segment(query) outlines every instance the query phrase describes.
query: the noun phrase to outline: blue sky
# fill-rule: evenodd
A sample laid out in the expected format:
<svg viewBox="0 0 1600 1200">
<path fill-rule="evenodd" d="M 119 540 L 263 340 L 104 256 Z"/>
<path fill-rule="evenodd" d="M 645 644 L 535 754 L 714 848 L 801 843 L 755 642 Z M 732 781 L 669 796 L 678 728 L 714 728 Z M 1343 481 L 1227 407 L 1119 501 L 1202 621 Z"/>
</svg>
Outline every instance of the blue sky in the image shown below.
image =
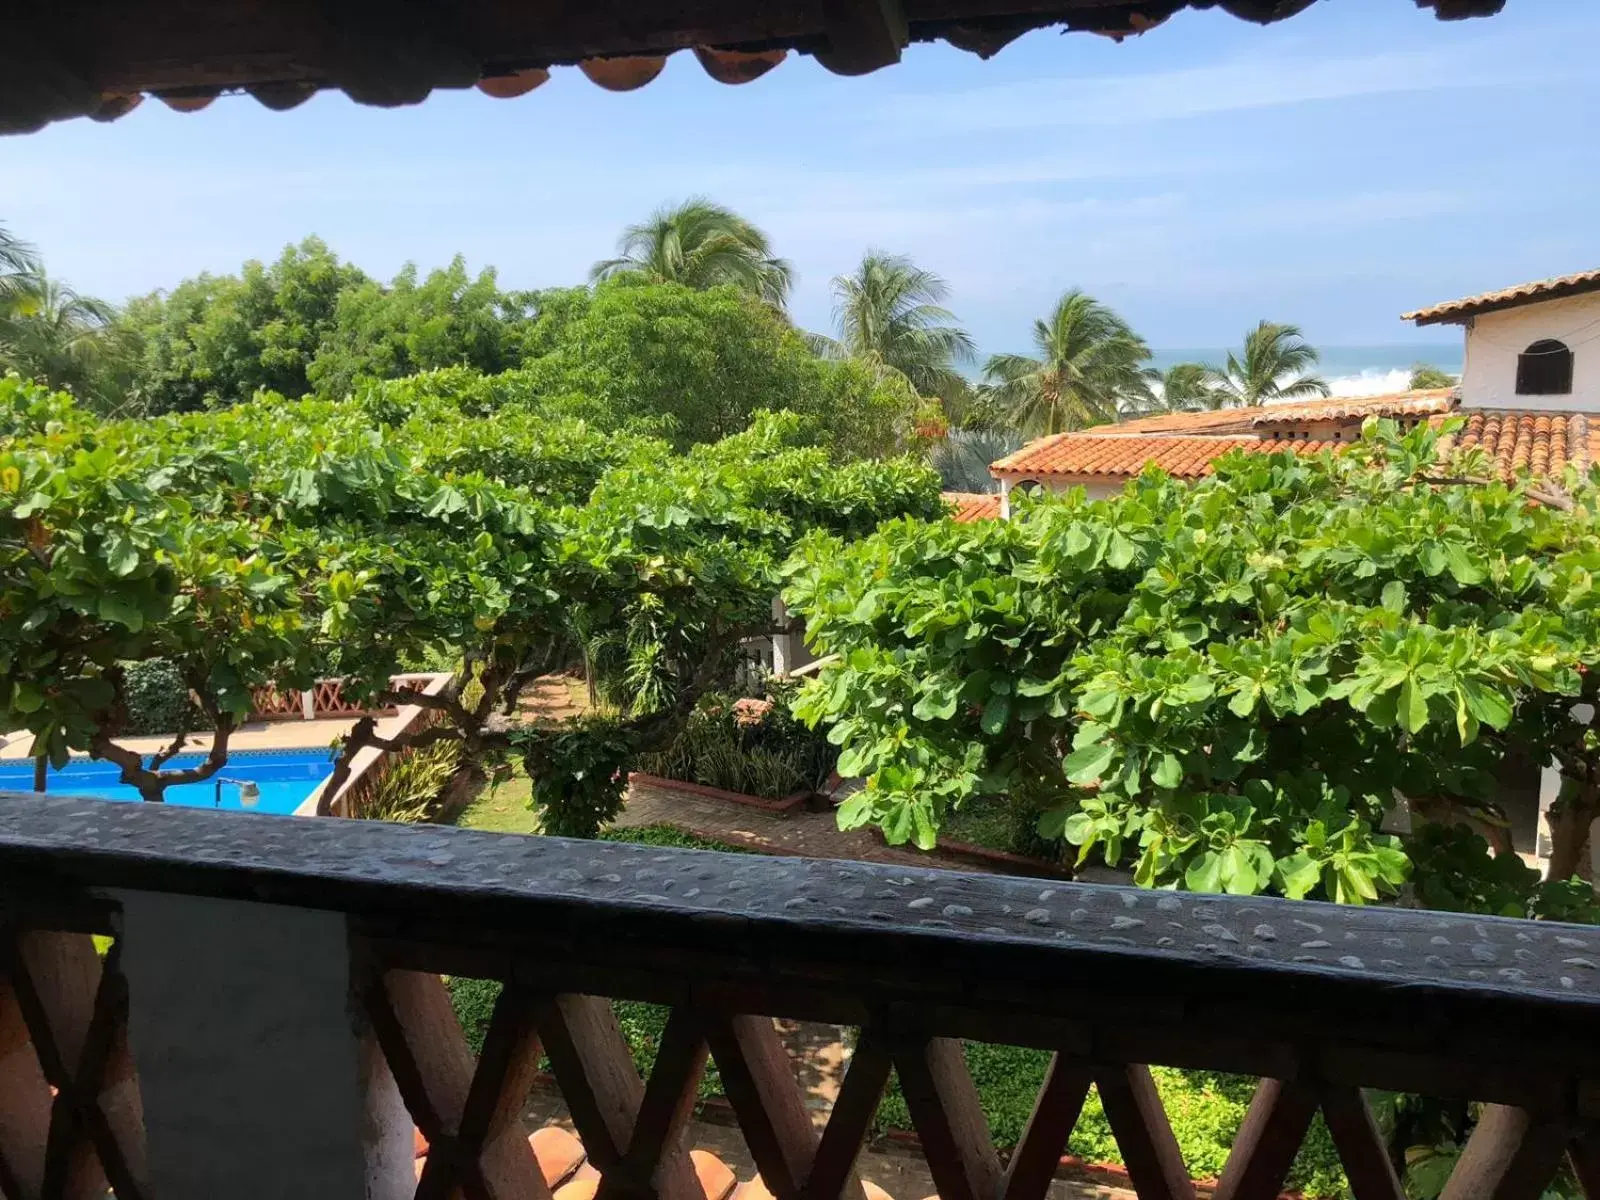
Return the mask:
<svg viewBox="0 0 1600 1200">
<path fill-rule="evenodd" d="M 1072 285 L 1115 305 L 1156 348 L 1233 344 L 1261 316 L 1298 322 L 1321 345 L 1451 340 L 1451 332 L 1413 330 L 1396 319 L 1401 310 L 1491 287 L 1600 265 L 1600 160 L 1593 152 L 1593 120 L 1600 111 L 1600 5 L 1586 0 L 1511 0 L 1500 18 L 1443 24 L 1405 0 L 1324 0 L 1299 17 L 1263 30 L 1217 12 L 1188 13 L 1121 45 L 1091 35 L 1038 31 L 986 62 L 944 46 L 912 46 L 901 65 L 865 78 L 838 79 L 807 58 L 792 58 L 763 79 L 736 89 L 712 82 L 686 54 L 641 92 L 610 95 L 569 69 L 518 101 L 494 101 L 475 92 L 439 93 L 419 108 L 382 111 L 323 94 L 289 114 L 272 114 L 247 97 L 223 98 L 199 114 L 179 115 L 152 101 L 110 127 L 79 120 L 0 142 L 0 221 L 39 246 L 52 270 L 81 289 L 116 300 L 204 270 L 225 271 L 314 232 L 370 272 L 387 276 L 409 259 L 431 267 L 462 251 L 473 267 L 493 263 L 508 287 L 574 283 L 611 250 L 620 227 L 666 200 L 706 193 L 755 219 L 798 268 L 795 319 L 815 329 L 830 324 L 829 281 L 871 246 L 909 254 L 950 280 L 953 306 L 985 350 L 1022 347 L 1031 321 Z"/>
</svg>

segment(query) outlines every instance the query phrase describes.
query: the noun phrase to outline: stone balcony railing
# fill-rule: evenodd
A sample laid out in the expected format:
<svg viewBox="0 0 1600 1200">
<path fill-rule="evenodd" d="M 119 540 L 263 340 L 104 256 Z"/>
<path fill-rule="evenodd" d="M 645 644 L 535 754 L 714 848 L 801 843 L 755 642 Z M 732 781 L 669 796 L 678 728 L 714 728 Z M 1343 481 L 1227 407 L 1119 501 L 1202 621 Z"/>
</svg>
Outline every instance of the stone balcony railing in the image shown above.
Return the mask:
<svg viewBox="0 0 1600 1200">
<path fill-rule="evenodd" d="M 1410 911 L 1179 895 L 862 864 L 737 856 L 324 819 L 318 821 L 18 795 L 0 799 L 0 1193 L 25 1199 L 100 1197 L 108 1183 L 122 1200 L 453 1197 L 544 1200 L 550 1195 L 521 1126 L 522 1099 L 546 1055 L 607 1200 L 695 1200 L 701 1193 L 682 1140 L 698 1079 L 711 1055 L 765 1185 L 777 1200 L 829 1200 L 860 1195 L 854 1166 L 891 1068 L 896 1071 L 942 1200 L 1042 1200 L 1091 1082 L 1099 1093 L 1139 1197 L 1189 1197 L 1193 1190 L 1146 1063 L 1250 1073 L 1263 1080 L 1216 1193 L 1231 1200 L 1274 1196 L 1315 1112 L 1323 1112 L 1358 1200 L 1393 1200 L 1401 1194 L 1362 1091 L 1365 1086 L 1484 1102 L 1477 1127 L 1445 1193 L 1447 1199 L 1537 1197 L 1566 1158 L 1589 1196 L 1600 1196 L 1600 929 Z M 1053 1050 L 1056 1055 L 1027 1130 L 1007 1163 L 996 1155 L 959 1047 L 963 1037 Z M 815 1132 L 773 1016 L 858 1026 L 860 1038 L 826 1128 Z M 638 1077 L 606 998 L 644 999 L 672 1007 L 652 1076 Z M 438 973 L 505 982 L 481 1055 L 471 1055 Z M 430 1143 L 420 1182 L 413 1172 L 414 1129 Z"/>
</svg>

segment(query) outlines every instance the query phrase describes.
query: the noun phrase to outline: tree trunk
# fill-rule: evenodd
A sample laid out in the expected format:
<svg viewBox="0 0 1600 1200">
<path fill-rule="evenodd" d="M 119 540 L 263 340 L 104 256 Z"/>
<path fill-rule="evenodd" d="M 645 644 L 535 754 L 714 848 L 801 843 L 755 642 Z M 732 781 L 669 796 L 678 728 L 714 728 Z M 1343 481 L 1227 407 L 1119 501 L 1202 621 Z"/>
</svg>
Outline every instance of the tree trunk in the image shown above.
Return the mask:
<svg viewBox="0 0 1600 1200">
<path fill-rule="evenodd" d="M 35 792 L 43 793 L 47 791 L 48 767 L 48 756 L 40 754 L 35 756 L 34 760 L 33 783 L 33 788 Z"/>
<path fill-rule="evenodd" d="M 1583 850 L 1588 841 L 1590 826 L 1600 813 L 1600 804 L 1592 789 L 1586 787 L 1582 793 L 1552 808 L 1548 815 L 1551 837 L 1551 853 L 1549 861 L 1548 876 L 1552 881 L 1567 879 L 1578 873 Z"/>
</svg>

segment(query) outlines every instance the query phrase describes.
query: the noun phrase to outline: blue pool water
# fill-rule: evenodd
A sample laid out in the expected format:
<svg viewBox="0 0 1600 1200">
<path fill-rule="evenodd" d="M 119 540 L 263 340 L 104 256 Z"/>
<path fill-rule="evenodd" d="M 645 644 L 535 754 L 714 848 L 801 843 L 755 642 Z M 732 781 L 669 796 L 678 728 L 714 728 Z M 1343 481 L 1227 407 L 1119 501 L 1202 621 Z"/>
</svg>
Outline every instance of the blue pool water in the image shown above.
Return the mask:
<svg viewBox="0 0 1600 1200">
<path fill-rule="evenodd" d="M 284 751 L 243 751 L 231 753 L 219 776 L 228 781 L 253 781 L 260 787 L 260 798 L 251 811 L 290 815 L 332 771 L 330 751 L 326 749 Z M 64 769 L 50 771 L 47 788 L 50 793 L 91 796 L 118 801 L 139 801 L 137 789 L 119 783 L 119 768 L 107 762 L 74 757 Z M 202 783 L 170 787 L 165 792 L 166 802 L 177 805 L 210 808 L 216 805 L 216 776 Z M 33 762 L 26 760 L 0 762 L 0 791 L 31 791 L 33 786 Z M 239 788 L 232 782 L 222 783 L 220 808 L 240 810 Z M 179 769 L 199 765 L 205 759 L 198 755 L 180 755 L 164 765 L 164 769 Z"/>
</svg>

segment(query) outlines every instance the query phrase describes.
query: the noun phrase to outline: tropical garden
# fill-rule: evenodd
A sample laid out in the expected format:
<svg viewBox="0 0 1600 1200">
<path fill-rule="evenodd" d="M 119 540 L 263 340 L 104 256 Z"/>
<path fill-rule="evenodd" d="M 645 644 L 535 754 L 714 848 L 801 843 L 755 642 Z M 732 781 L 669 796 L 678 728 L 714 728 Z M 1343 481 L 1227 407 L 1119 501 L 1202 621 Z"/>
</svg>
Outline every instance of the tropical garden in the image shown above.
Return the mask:
<svg viewBox="0 0 1600 1200">
<path fill-rule="evenodd" d="M 1436 430 L 1373 422 L 1347 454 L 1232 455 L 1198 484 L 1147 471 L 1110 500 L 1073 493 L 1019 500 L 1011 521 L 950 522 L 940 488 L 964 487 L 1022 439 L 1156 411 L 1256 404 L 1328 393 L 1296 327 L 1263 320 L 1223 362 L 1153 369 L 1149 347 L 1117 312 L 1073 289 L 1033 325 L 1029 349 L 980 358 L 938 275 L 879 250 L 834 282 L 834 329 L 798 330 L 787 313 L 794 273 L 757 227 L 718 205 L 692 200 L 631 227 L 585 285 L 518 293 L 462 264 L 375 281 L 313 238 L 233 275 L 199 277 L 117 307 L 71 292 L 14 236 L 0 238 L 0 564 L 0 722 L 56 764 L 79 752 L 111 762 L 146 799 L 221 771 L 256 689 L 341 676 L 352 696 L 430 707 L 433 723 L 388 740 L 366 719 L 335 749 L 334 786 L 364 748 L 448 756 L 434 773 L 489 781 L 519 770 L 544 832 L 593 838 L 617 817 L 632 770 L 671 768 L 749 783 L 760 755 L 797 745 L 813 781 L 831 766 L 864 785 L 838 809 L 838 823 L 925 848 L 972 815 L 995 814 L 1070 868 L 1100 864 L 1145 887 L 1409 905 L 1540 918 L 1600 921 L 1587 873 L 1588 828 L 1600 815 L 1600 546 L 1595 485 L 1586 478 L 1504 480 L 1485 458 L 1451 451 Z M 731 700 L 749 689 L 747 642 L 799 631 L 828 662 L 758 734 L 731 718 Z M 1511 845 L 1501 783 L 1511 763 L 1557 764 L 1548 875 L 1526 867 Z M 516 719 L 536 680 L 576 668 L 600 703 L 560 726 Z M 1211 1127 L 1242 1115 L 1242 1084 L 1174 1072 L 1161 1086 Z M 172 746 L 150 758 L 130 749 L 154 670 L 190 699 L 172 706 Z M 1035 1067 L 1000 1056 L 983 1098 L 1002 1129 Z M 450 673 L 438 696 L 394 692 L 392 676 L 417 668 Z M 1323 1143 L 1298 1176 L 1316 1191 L 1340 1186 Z M 191 729 L 215 731 L 203 763 L 171 767 Z M 1460 1138 L 1464 1113 L 1437 1140 Z"/>
</svg>

